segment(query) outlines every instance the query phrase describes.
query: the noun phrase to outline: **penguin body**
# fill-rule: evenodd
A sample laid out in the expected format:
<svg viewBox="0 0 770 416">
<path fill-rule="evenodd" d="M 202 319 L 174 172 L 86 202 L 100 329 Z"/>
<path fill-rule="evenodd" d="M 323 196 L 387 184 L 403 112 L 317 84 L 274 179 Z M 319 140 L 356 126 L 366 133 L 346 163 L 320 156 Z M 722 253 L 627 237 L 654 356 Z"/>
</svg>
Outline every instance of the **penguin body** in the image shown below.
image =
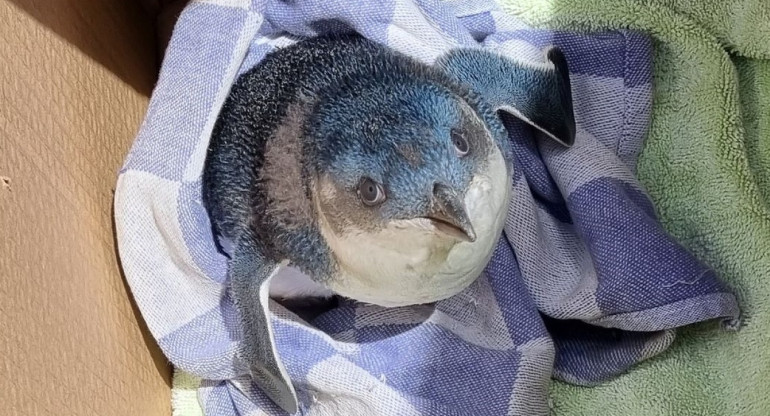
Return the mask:
<svg viewBox="0 0 770 416">
<path fill-rule="evenodd" d="M 256 234 L 263 253 L 276 261 L 289 258 L 291 264 L 334 292 L 363 301 L 388 306 L 433 302 L 459 292 L 478 275 L 486 262 L 468 256 L 487 257 L 502 228 L 511 171 L 510 145 L 499 119 L 465 87 L 441 72 L 358 36 L 314 38 L 271 54 L 256 68 L 242 77 L 234 86 L 213 134 L 205 177 L 205 200 L 217 233 L 231 239 L 246 229 Z M 464 214 L 483 238 L 483 248 L 435 229 L 429 213 L 433 185 L 447 185 L 457 202 L 474 209 Z M 372 208 L 359 201 L 357 185 L 371 175 L 387 194 L 384 204 Z M 464 158 L 457 157 L 451 136 L 454 128 L 471 146 Z"/>
<path fill-rule="evenodd" d="M 297 409 L 296 395 L 275 349 L 267 308 L 270 280 L 280 264 L 289 264 L 304 272 L 274 285 L 273 296 L 329 296 L 336 294 L 387 307 L 432 302 L 452 296 L 471 284 L 485 267 L 502 232 L 509 201 L 513 169 L 511 144 L 497 112 L 508 112 L 558 141 L 569 145 L 574 138 L 574 118 L 572 112 L 566 61 L 557 49 L 549 58 L 552 65 L 539 68 L 523 67 L 496 55 L 451 52 L 431 67 L 355 34 L 316 37 L 273 52 L 235 82 L 214 127 L 203 173 L 203 202 L 209 213 L 215 234 L 233 242 L 229 274 L 232 295 L 243 320 L 245 359 L 253 377 L 272 399 L 291 414 Z M 498 80 L 511 94 L 497 93 L 488 75 L 515 77 Z"/>
</svg>

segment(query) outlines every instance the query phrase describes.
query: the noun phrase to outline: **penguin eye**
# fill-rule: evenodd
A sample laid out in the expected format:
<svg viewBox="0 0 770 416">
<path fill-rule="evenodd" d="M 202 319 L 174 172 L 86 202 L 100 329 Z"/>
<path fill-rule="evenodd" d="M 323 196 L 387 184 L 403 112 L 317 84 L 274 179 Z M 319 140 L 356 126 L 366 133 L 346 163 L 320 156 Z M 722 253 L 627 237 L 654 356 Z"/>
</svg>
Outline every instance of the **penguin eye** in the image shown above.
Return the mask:
<svg viewBox="0 0 770 416">
<path fill-rule="evenodd" d="M 358 186 L 358 196 L 365 205 L 370 206 L 376 205 L 382 203 L 386 198 L 385 192 L 382 186 L 370 178 L 364 178 Z"/>
<path fill-rule="evenodd" d="M 469 151 L 469 145 L 466 139 L 462 133 L 458 131 L 453 129 L 450 134 L 451 135 L 451 139 L 457 153 L 461 157 L 467 155 Z"/>
</svg>

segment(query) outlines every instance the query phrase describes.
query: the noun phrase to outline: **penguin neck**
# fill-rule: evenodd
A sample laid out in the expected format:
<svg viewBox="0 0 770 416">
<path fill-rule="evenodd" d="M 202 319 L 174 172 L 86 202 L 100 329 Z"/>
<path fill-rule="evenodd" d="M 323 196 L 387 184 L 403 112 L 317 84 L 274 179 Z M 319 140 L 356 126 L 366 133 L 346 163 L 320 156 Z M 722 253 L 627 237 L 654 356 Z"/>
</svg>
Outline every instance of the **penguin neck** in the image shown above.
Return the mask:
<svg viewBox="0 0 770 416">
<path fill-rule="evenodd" d="M 311 181 L 308 166 L 309 161 L 304 152 L 303 136 L 304 122 L 312 108 L 311 103 L 301 101 L 288 106 L 283 120 L 266 143 L 264 155 L 264 162 L 259 173 L 258 199 L 265 201 L 262 224 L 254 224 L 268 231 L 266 238 L 277 257 L 291 259 L 293 264 L 316 281 L 323 281 L 330 276 L 334 268 L 332 256 L 318 229 L 315 210 L 310 193 Z"/>
</svg>

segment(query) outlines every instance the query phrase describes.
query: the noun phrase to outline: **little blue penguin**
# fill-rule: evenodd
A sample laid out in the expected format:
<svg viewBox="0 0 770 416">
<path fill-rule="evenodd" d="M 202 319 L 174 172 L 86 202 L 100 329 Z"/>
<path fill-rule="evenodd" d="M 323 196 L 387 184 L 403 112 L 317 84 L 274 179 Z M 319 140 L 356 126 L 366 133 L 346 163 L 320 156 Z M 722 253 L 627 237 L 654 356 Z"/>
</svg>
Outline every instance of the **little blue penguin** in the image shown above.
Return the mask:
<svg viewBox="0 0 770 416">
<path fill-rule="evenodd" d="M 296 393 L 276 350 L 268 310 L 271 280 L 280 266 L 292 265 L 329 293 L 388 307 L 434 302 L 455 295 L 471 284 L 484 269 L 502 232 L 510 196 L 513 167 L 512 146 L 499 114 L 506 113 L 532 126 L 538 133 L 568 147 L 574 142 L 575 124 L 566 58 L 557 47 L 546 50 L 548 61 L 542 65 L 524 64 L 482 49 L 456 49 L 442 56 L 431 66 L 355 34 L 337 34 L 310 38 L 272 52 L 235 81 L 214 126 L 203 171 L 203 200 L 217 238 L 230 242 L 228 274 L 231 295 L 241 317 L 244 340 L 240 354 L 256 384 L 279 406 L 292 415 L 299 409 Z"/>
</svg>

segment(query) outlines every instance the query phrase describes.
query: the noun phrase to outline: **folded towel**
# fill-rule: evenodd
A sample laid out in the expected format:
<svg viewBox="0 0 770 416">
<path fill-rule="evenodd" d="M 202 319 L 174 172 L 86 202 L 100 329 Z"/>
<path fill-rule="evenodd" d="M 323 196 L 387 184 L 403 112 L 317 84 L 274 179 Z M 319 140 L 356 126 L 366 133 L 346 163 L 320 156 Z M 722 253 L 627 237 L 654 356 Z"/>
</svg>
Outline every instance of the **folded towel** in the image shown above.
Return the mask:
<svg viewBox="0 0 770 416">
<path fill-rule="evenodd" d="M 654 35 L 654 101 L 650 134 L 639 159 L 638 175 L 658 208 L 664 226 L 699 257 L 713 266 L 737 292 L 741 303 L 744 326 L 735 336 L 708 330 L 708 326 L 694 326 L 682 331 L 670 351 L 638 367 L 631 373 L 598 388 L 583 389 L 557 382 L 551 392 L 556 415 L 688 416 L 765 416 L 770 415 L 770 289 L 770 244 L 770 1 L 760 0 L 500 0 L 503 9 L 537 26 L 566 30 L 636 29 Z"/>
<path fill-rule="evenodd" d="M 202 409 L 198 400 L 198 390 L 200 387 L 201 379 L 176 368 L 173 375 L 172 391 L 171 392 L 172 416 L 204 416 Z"/>
<path fill-rule="evenodd" d="M 506 16 L 489 1 L 392 0 L 388 2 L 344 1 L 267 1 L 209 0 L 189 3 L 176 25 L 145 120 L 117 181 L 115 209 L 119 248 L 125 275 L 152 334 L 174 366 L 202 379 L 198 397 L 206 415 L 281 414 L 250 380 L 239 356 L 241 333 L 225 280 L 226 259 L 215 247 L 208 218 L 200 202 L 200 175 L 213 122 L 235 77 L 260 61 L 270 50 L 319 33 L 350 29 L 428 63 L 452 47 L 488 48 L 524 61 L 544 62 L 542 51 L 549 45 L 561 46 L 570 65 L 578 129 L 575 146 L 567 150 L 549 141 L 534 141 L 529 130 L 509 124 L 515 156 L 513 195 L 504 234 L 486 271 L 465 292 L 437 304 L 389 309 L 347 301 L 307 323 L 275 302 L 270 305 L 278 349 L 299 394 L 301 414 L 442 415 L 548 415 L 547 387 L 551 375 L 573 383 L 593 386 L 668 348 L 677 327 L 718 317 L 734 326 L 738 315 L 737 302 L 712 269 L 695 258 L 664 231 L 632 168 L 647 130 L 651 92 L 651 44 L 647 36 L 619 30 L 590 36 L 532 29 Z"/>
</svg>

